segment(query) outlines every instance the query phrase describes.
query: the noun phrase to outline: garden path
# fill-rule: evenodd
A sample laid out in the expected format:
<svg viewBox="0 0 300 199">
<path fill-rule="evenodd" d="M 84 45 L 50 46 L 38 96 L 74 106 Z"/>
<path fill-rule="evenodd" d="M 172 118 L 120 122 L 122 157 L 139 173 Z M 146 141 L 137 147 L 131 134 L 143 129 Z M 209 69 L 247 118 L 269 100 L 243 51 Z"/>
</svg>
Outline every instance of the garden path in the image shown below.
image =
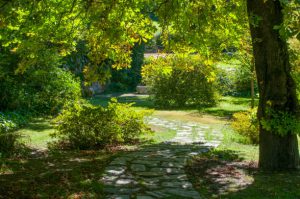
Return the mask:
<svg viewBox="0 0 300 199">
<path fill-rule="evenodd" d="M 129 152 L 113 160 L 105 171 L 102 180 L 104 184 L 104 190 L 106 194 L 106 198 L 119 199 L 128 199 L 132 198 L 141 199 L 168 198 L 172 199 L 181 198 L 192 198 L 197 199 L 201 198 L 199 194 L 193 187 L 189 181 L 185 172 L 184 167 L 189 158 L 194 155 L 207 151 L 212 147 L 217 147 L 223 137 L 219 130 L 214 129 L 210 126 L 189 122 L 183 123 L 161 119 L 156 117 L 151 117 L 147 119 L 147 123 L 152 126 L 157 126 L 176 131 L 176 136 L 172 139 L 159 144 L 144 146 L 133 152 Z"/>
</svg>

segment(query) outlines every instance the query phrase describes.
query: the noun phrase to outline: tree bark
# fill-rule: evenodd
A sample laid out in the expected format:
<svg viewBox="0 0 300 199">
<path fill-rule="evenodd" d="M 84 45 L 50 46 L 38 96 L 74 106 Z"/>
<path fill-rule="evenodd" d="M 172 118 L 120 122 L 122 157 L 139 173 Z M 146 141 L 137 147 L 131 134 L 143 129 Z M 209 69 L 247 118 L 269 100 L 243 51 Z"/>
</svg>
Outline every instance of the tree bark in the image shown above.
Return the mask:
<svg viewBox="0 0 300 199">
<path fill-rule="evenodd" d="M 255 58 L 252 58 L 251 63 L 251 108 L 253 109 L 255 105 L 255 90 L 254 86 L 255 78 L 255 71 L 254 64 L 255 66 L 254 59 Z"/>
<path fill-rule="evenodd" d="M 287 46 L 286 40 L 281 38 L 278 30 L 274 29 L 275 26 L 282 24 L 283 21 L 282 6 L 279 0 L 247 0 L 248 13 L 252 38 L 255 62 L 255 66 L 260 96 L 258 111 L 258 118 L 260 122 L 263 117 L 266 120 L 270 120 L 271 116 L 265 112 L 268 107 L 276 111 L 284 111 L 297 116 L 299 111 L 296 90 L 296 86 L 292 78 Z M 297 136 L 291 132 L 284 136 L 278 135 L 278 132 L 268 131 L 260 125 L 259 162 L 259 167 L 264 170 L 280 170 L 295 169 L 299 167 L 299 152 L 297 140 Z"/>
</svg>

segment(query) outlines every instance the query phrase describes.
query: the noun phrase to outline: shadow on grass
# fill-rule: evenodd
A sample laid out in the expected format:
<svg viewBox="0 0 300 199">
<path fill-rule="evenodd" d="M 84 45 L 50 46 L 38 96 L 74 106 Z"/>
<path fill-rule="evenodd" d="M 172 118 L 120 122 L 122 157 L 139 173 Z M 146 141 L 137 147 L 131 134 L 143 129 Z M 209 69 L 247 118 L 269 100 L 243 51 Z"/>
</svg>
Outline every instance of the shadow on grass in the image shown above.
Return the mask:
<svg viewBox="0 0 300 199">
<path fill-rule="evenodd" d="M 220 108 L 212 108 L 210 109 L 200 109 L 199 112 L 201 114 L 208 114 L 219 117 L 224 117 L 231 118 L 233 114 L 237 112 L 237 110 L 228 110 Z"/>
<path fill-rule="evenodd" d="M 25 158 L 0 159 L 0 199 L 21 198 L 104 198 L 110 194 L 104 191 L 107 184 L 101 181 L 105 168 L 109 167 L 110 162 L 119 158 L 131 158 L 131 161 L 140 161 L 139 164 L 144 164 L 147 168 L 145 175 L 155 174 L 153 176 L 147 176 L 145 179 L 172 177 L 176 185 L 177 180 L 173 178 L 182 176 L 177 167 L 167 171 L 176 173 L 166 173 L 154 172 L 150 169 L 157 169 L 155 163 L 162 162 L 159 164 L 179 164 L 179 168 L 183 168 L 184 163 L 184 159 L 190 152 L 202 150 L 208 148 L 198 144 L 194 145 L 161 144 L 147 144 L 141 146 L 133 151 L 114 154 L 103 151 L 51 151 L 48 153 L 41 151 L 31 151 L 31 155 Z M 133 162 L 128 162 L 124 165 L 129 165 L 123 174 L 119 176 L 121 179 L 132 176 L 137 177 L 141 176 L 133 174 L 130 166 Z M 138 194 L 143 194 L 147 191 L 160 192 L 151 188 L 147 189 L 143 184 L 140 188 L 137 193 L 128 194 L 134 197 Z M 170 199 L 183 198 L 181 193 L 174 187 L 175 193 L 167 193 Z M 116 184 L 117 187 L 113 190 L 113 195 L 119 191 L 131 189 L 126 185 L 120 185 Z M 134 185 L 131 190 L 136 190 L 138 185 Z M 164 187 L 161 188 L 165 190 L 171 190 Z M 121 167 L 125 167 L 122 163 Z"/>
<path fill-rule="evenodd" d="M 36 118 L 34 119 L 24 127 L 21 129 L 27 130 L 40 131 L 44 131 L 48 130 L 53 129 L 53 126 L 50 124 L 48 119 L 42 118 Z"/>
<path fill-rule="evenodd" d="M 117 98 L 119 102 L 124 103 L 134 103 L 133 107 L 148 108 L 156 108 L 151 100 L 150 101 L 148 95 L 140 95 L 132 93 L 128 94 L 121 93 L 117 93 L 115 94 L 99 95 L 89 100 L 92 104 L 96 105 L 107 106 L 111 98 Z"/>
<path fill-rule="evenodd" d="M 74 197 L 101 198 L 103 189 L 102 184 L 98 181 L 105 167 L 112 157 L 112 154 L 101 151 L 53 151 L 48 153 L 39 151 L 31 151 L 31 155 L 26 158 L 0 159 L 0 198 L 6 199 L 11 198 L 61 198 Z"/>
<path fill-rule="evenodd" d="M 200 193 L 206 198 L 227 198 L 242 199 L 247 198 L 252 199 L 257 198 L 272 199 L 277 198 L 296 199 L 300 198 L 300 171 L 269 173 L 260 172 L 257 168 L 257 164 L 253 162 L 246 162 L 239 158 L 237 153 L 233 151 L 224 150 L 205 154 L 196 157 L 191 161 L 187 167 L 187 171 L 189 178 Z"/>
<path fill-rule="evenodd" d="M 155 104 L 148 95 L 143 95 L 132 93 L 115 93 L 113 94 L 99 95 L 89 99 L 90 102 L 95 105 L 107 106 L 111 98 L 117 98 L 118 102 L 125 103 L 134 103 L 132 107 L 144 108 L 160 110 L 172 111 L 176 110 L 180 111 L 191 110 L 195 110 L 199 109 L 199 106 L 193 105 L 186 105 L 183 107 L 175 107 L 177 106 L 171 107 L 173 106 L 167 107 L 162 107 L 155 105 Z M 205 107 L 204 105 L 201 107 Z"/>
</svg>

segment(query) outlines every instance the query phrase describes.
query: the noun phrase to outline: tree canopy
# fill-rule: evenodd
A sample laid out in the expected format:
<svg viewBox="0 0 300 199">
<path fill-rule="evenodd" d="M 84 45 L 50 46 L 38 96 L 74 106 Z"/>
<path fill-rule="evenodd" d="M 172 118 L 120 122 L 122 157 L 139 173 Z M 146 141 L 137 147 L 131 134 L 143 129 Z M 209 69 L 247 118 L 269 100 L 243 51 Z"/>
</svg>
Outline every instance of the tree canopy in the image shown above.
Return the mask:
<svg viewBox="0 0 300 199">
<path fill-rule="evenodd" d="M 85 73 L 92 74 L 104 65 L 107 60 L 112 60 L 113 65 L 116 69 L 129 67 L 131 59 L 131 51 L 135 43 L 145 42 L 150 39 L 155 31 L 155 26 L 150 16 L 155 16 L 162 31 L 163 44 L 171 52 L 197 53 L 205 57 L 207 63 L 217 60 L 227 51 L 237 51 L 252 39 L 256 69 L 258 76 L 260 98 L 259 119 L 271 120 L 275 118 L 268 113 L 266 107 L 273 103 L 270 107 L 276 111 L 284 111 L 296 117 L 298 113 L 298 103 L 294 95 L 296 89 L 290 76 L 290 65 L 287 40 L 292 37 L 300 40 L 300 20 L 299 1 L 275 0 L 203 0 L 199 1 L 191 0 L 91 0 L 0 0 L 0 40 L 1 60 L 0 71 L 2 71 L 3 63 L 8 62 L 12 65 L 16 73 L 22 73 L 29 69 L 55 67 L 61 65 L 64 57 L 76 51 L 76 46 L 83 41 L 88 50 L 89 64 L 85 68 Z M 281 142 L 283 139 L 276 134 L 276 130 L 264 130 L 261 124 L 261 130 L 277 136 L 275 140 L 267 136 L 261 143 L 263 149 L 269 141 L 277 142 L 276 146 L 269 147 L 270 151 L 284 143 L 295 142 L 295 136 L 285 142 Z M 299 158 L 298 149 L 284 149 L 276 155 L 281 156 L 287 155 L 292 150 L 295 160 L 293 166 L 289 165 L 288 167 L 295 167 Z M 262 159 L 268 160 L 269 153 L 261 152 Z M 273 90 L 273 85 L 278 85 L 282 90 Z M 263 165 L 276 168 L 276 163 L 272 165 Z M 280 157 L 277 163 L 283 160 L 290 161 Z M 283 80 L 274 84 L 275 79 Z M 100 78 L 106 78 L 106 72 Z M 264 71 L 274 71 L 271 73 L 264 73 Z M 287 135 L 294 134 L 289 131 Z M 256 4 L 262 6 L 259 9 Z M 264 57 L 260 56 L 262 52 Z"/>
</svg>

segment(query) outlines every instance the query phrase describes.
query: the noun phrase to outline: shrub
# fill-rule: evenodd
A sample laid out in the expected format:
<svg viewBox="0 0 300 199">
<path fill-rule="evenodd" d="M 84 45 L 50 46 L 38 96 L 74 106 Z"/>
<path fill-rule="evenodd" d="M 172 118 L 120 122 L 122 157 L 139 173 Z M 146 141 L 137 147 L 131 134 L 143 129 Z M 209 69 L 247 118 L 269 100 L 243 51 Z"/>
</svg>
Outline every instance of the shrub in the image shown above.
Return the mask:
<svg viewBox="0 0 300 199">
<path fill-rule="evenodd" d="M 163 58 L 151 59 L 147 64 L 143 66 L 142 71 L 143 82 L 150 87 L 150 93 L 152 94 L 155 104 L 160 107 L 171 107 L 196 106 L 210 106 L 215 104 L 217 100 L 215 81 L 215 68 L 208 64 L 204 64 L 204 61 L 198 56 L 180 56 L 170 56 Z"/>
<path fill-rule="evenodd" d="M 52 136 L 59 138 L 60 141 L 67 141 L 72 148 L 86 149 L 95 148 L 102 148 L 110 144 L 120 144 L 136 142 L 141 134 L 150 132 L 149 128 L 143 123 L 144 112 L 137 112 L 132 108 L 132 104 L 124 104 L 118 103 L 116 99 L 112 99 L 107 108 L 99 106 L 94 106 L 85 102 L 81 102 L 69 105 L 63 111 L 55 120 L 57 122 L 56 133 Z"/>
<path fill-rule="evenodd" d="M 21 126 L 26 124 L 27 123 L 27 119 L 25 117 L 18 113 L 12 112 L 5 112 L 7 113 L 0 112 L 0 154 L 7 154 L 13 151 L 14 150 L 17 143 L 17 139 L 21 136 L 14 131 L 19 128 Z"/>
<path fill-rule="evenodd" d="M 250 71 L 241 66 L 240 66 L 236 68 L 226 68 L 218 67 L 217 72 L 217 78 L 218 90 L 222 95 L 239 96 L 250 96 L 251 94 L 251 79 L 252 75 Z M 255 80 L 254 84 L 254 88 L 256 92 L 258 92 L 257 83 Z"/>
<path fill-rule="evenodd" d="M 49 114 L 56 114 L 62 107 L 67 101 L 72 100 L 78 99 L 81 95 L 80 83 L 75 79 L 71 73 L 59 68 L 54 67 L 49 69 L 42 69 L 28 70 L 23 74 L 18 74 L 16 75 L 12 72 L 7 72 L 6 76 L 0 77 L 0 88 L 3 92 L 0 101 L 0 110 L 18 110 L 23 109 L 38 113 Z"/>
<path fill-rule="evenodd" d="M 247 111 L 243 112 L 240 112 L 233 114 L 233 121 L 231 124 L 231 125 L 235 132 L 249 139 L 249 141 L 253 144 L 258 144 L 259 138 L 259 125 L 256 114 L 257 113 L 257 109 L 255 108 L 256 109 L 251 109 Z"/>
</svg>

